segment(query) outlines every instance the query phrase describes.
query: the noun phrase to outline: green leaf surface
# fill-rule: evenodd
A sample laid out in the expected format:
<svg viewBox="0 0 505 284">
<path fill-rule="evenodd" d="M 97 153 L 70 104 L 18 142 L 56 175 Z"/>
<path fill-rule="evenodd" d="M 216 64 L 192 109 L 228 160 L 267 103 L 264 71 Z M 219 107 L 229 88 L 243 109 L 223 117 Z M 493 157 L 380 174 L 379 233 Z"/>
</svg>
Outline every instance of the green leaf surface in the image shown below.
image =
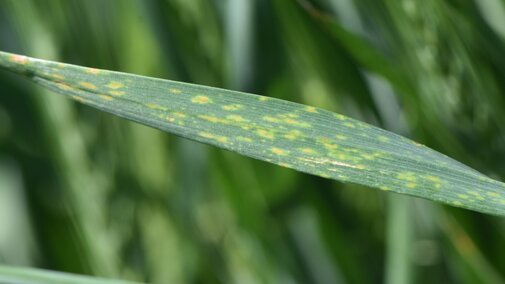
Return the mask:
<svg viewBox="0 0 505 284">
<path fill-rule="evenodd" d="M 113 280 L 67 273 L 57 272 L 45 270 L 29 268 L 13 267 L 0 265 L 0 283 L 32 284 L 134 284 L 134 282 L 123 281 L 121 280 Z"/>
<path fill-rule="evenodd" d="M 410 195 L 490 214 L 505 216 L 505 186 L 450 158 L 415 142 L 395 134 L 345 116 L 317 108 L 278 99 L 209 87 L 71 65 L 0 52 L 0 66 L 29 77 L 35 82 L 90 106 L 167 132 L 239 153 L 244 155 L 308 173 L 345 182 L 351 182 L 389 191 Z"/>
</svg>

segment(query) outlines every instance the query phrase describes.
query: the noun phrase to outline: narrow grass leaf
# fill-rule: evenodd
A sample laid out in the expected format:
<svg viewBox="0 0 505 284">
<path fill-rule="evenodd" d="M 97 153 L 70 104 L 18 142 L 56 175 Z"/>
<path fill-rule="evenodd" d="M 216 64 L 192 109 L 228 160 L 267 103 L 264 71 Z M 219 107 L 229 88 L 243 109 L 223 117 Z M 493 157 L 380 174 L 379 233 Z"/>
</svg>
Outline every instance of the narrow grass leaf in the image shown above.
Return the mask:
<svg viewBox="0 0 505 284">
<path fill-rule="evenodd" d="M 134 284 L 134 282 L 123 281 L 121 280 L 113 280 L 94 277 L 59 272 L 37 269 L 6 266 L 0 265 L 0 283 L 47 284 Z"/>
<path fill-rule="evenodd" d="M 78 101 L 106 112 L 184 137 L 239 153 L 244 155 L 308 173 L 345 182 L 351 182 L 387 191 L 410 195 L 490 214 L 505 216 L 505 187 L 503 183 L 493 180 L 466 166 L 444 155 L 403 137 L 348 117 L 321 109 L 278 99 L 209 87 L 71 65 L 0 52 L 0 66 L 31 78 L 35 82 Z"/>
</svg>

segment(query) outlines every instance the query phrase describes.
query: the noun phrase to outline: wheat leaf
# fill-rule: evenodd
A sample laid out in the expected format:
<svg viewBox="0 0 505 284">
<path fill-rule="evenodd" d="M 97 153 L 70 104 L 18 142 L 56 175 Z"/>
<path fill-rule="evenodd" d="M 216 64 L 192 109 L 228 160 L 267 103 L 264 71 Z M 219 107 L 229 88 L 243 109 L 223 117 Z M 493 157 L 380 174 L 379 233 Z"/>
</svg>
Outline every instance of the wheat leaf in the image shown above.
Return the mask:
<svg viewBox="0 0 505 284">
<path fill-rule="evenodd" d="M 80 102 L 112 114 L 181 136 L 303 172 L 341 181 L 356 183 L 383 190 L 420 197 L 454 206 L 491 214 L 505 216 L 505 191 L 503 183 L 493 180 L 466 166 L 444 155 L 403 137 L 348 117 L 321 109 L 278 99 L 209 87 L 71 65 L 0 52 L 0 66 L 29 77 L 35 82 Z"/>
</svg>

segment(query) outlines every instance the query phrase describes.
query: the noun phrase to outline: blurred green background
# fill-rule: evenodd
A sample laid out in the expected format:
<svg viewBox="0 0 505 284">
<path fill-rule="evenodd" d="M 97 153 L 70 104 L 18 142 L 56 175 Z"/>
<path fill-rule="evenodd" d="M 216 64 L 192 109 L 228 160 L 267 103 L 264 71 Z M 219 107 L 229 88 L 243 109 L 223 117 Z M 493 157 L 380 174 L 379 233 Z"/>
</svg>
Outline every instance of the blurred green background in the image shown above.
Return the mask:
<svg viewBox="0 0 505 284">
<path fill-rule="evenodd" d="M 108 115 L 42 90 L 25 79 L 0 71 L 0 263 L 155 283 L 505 283 L 505 219 L 442 206 L 428 201 L 391 194 L 302 174 L 179 138 Z M 76 64 L 251 92 L 321 107 L 356 118 L 411 138 L 500 180 L 505 177 L 505 0 L 382 0 L 78 0 L 0 0 L 0 50 Z"/>
</svg>

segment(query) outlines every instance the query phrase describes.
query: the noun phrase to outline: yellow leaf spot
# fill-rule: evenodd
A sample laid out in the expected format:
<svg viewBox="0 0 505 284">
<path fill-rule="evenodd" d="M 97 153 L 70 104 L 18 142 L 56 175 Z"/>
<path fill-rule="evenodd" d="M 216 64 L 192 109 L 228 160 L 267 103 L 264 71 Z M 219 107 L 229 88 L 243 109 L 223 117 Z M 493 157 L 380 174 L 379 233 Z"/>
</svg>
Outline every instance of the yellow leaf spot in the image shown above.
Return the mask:
<svg viewBox="0 0 505 284">
<path fill-rule="evenodd" d="M 152 109 L 165 111 L 169 109 L 168 108 L 152 103 L 147 103 L 145 104 L 148 108 Z"/>
<path fill-rule="evenodd" d="M 452 201 L 452 204 L 456 206 L 462 206 L 463 204 L 459 201 Z"/>
<path fill-rule="evenodd" d="M 180 94 L 183 92 L 179 89 L 175 88 L 170 88 L 168 91 L 173 94 Z"/>
<path fill-rule="evenodd" d="M 217 139 L 216 140 L 221 143 L 228 143 L 228 138 L 223 136 L 219 136 L 215 138 Z"/>
<path fill-rule="evenodd" d="M 81 97 L 77 96 L 72 96 L 73 99 L 81 103 L 87 103 L 89 102 L 85 99 Z"/>
<path fill-rule="evenodd" d="M 97 88 L 94 84 L 87 82 L 80 82 L 79 85 L 87 89 L 94 90 L 98 89 Z"/>
<path fill-rule="evenodd" d="M 10 60 L 10 61 L 18 64 L 25 65 L 29 62 L 29 60 L 26 56 L 18 55 L 11 55 Z"/>
<path fill-rule="evenodd" d="M 222 119 L 218 118 L 218 117 L 207 115 L 199 115 L 198 117 L 208 121 L 214 123 L 222 122 Z"/>
<path fill-rule="evenodd" d="M 239 136 L 235 139 L 238 141 L 250 143 L 254 142 L 253 141 L 251 138 L 240 136 Z"/>
<path fill-rule="evenodd" d="M 397 178 L 403 180 L 411 182 L 416 182 L 417 178 L 413 172 L 402 172 L 397 174 Z"/>
<path fill-rule="evenodd" d="M 391 188 L 387 186 L 380 186 L 379 189 L 386 191 L 387 191 L 391 190 Z"/>
<path fill-rule="evenodd" d="M 108 88 L 113 89 L 118 89 L 123 87 L 125 86 L 121 83 L 116 81 L 112 81 L 107 85 L 106 85 Z"/>
<path fill-rule="evenodd" d="M 391 140 L 387 137 L 382 135 L 378 137 L 378 140 L 381 142 L 388 142 Z"/>
<path fill-rule="evenodd" d="M 61 80 L 65 79 L 65 77 L 63 75 L 54 73 L 55 74 L 51 74 L 51 78 L 52 77 L 56 79 Z"/>
<path fill-rule="evenodd" d="M 326 142 L 328 143 L 322 143 L 325 148 L 329 150 L 333 150 L 338 148 L 338 145 L 330 142 Z"/>
<path fill-rule="evenodd" d="M 84 71 L 89 74 L 96 75 L 100 73 L 100 70 L 93 68 L 88 68 Z"/>
<path fill-rule="evenodd" d="M 418 147 L 422 147 L 423 145 L 417 142 L 413 141 L 411 143 L 416 146 Z"/>
<path fill-rule="evenodd" d="M 308 128 L 312 126 L 311 125 L 305 122 L 301 122 L 290 118 L 286 118 L 285 117 L 284 122 L 288 124 L 293 125 L 304 128 Z"/>
<path fill-rule="evenodd" d="M 203 104 L 212 103 L 212 100 L 206 96 L 200 95 L 201 96 L 196 96 L 191 99 L 191 102 L 199 104 Z"/>
<path fill-rule="evenodd" d="M 334 114 L 334 116 L 336 119 L 341 120 L 343 121 L 349 119 L 345 116 L 340 114 Z"/>
<path fill-rule="evenodd" d="M 287 151 L 279 148 L 273 147 L 269 150 L 271 150 L 271 152 L 277 155 L 285 156 L 286 155 L 290 152 Z"/>
<path fill-rule="evenodd" d="M 436 183 L 440 183 L 441 181 L 441 179 L 440 178 L 436 176 L 435 176 L 430 175 L 426 176 L 426 179 L 432 182 Z"/>
<path fill-rule="evenodd" d="M 349 177 L 345 175 L 341 174 L 337 175 L 337 176 L 340 180 L 344 181 L 344 182 L 349 180 Z"/>
<path fill-rule="evenodd" d="M 300 137 L 302 133 L 298 130 L 293 130 L 289 131 L 287 134 L 286 133 L 283 137 L 290 140 L 295 140 L 299 137 Z"/>
<path fill-rule="evenodd" d="M 242 117 L 243 116 L 237 115 L 229 115 L 225 117 L 228 118 L 226 119 L 236 122 L 246 122 L 247 120 Z"/>
<path fill-rule="evenodd" d="M 458 194 L 457 196 L 462 199 L 469 199 L 469 196 L 465 194 Z"/>
<path fill-rule="evenodd" d="M 125 95 L 125 92 L 123 91 L 109 91 L 109 95 L 110 94 L 114 96 L 119 96 L 117 97 Z"/>
<path fill-rule="evenodd" d="M 235 111 L 239 110 L 243 108 L 243 105 L 237 104 L 229 104 L 231 105 L 226 105 L 222 106 L 222 109 L 229 111 Z"/>
<path fill-rule="evenodd" d="M 343 123 L 343 125 L 348 127 L 351 128 L 355 128 L 356 127 L 355 124 L 354 124 L 350 122 L 345 122 L 347 123 Z"/>
<path fill-rule="evenodd" d="M 474 191 L 468 193 L 476 197 L 476 199 L 481 200 L 481 201 L 486 199 L 483 197 L 482 196 L 480 193 L 476 192 L 472 192 Z"/>
<path fill-rule="evenodd" d="M 335 135 L 336 138 L 340 140 L 345 140 L 349 138 L 347 136 L 338 134 L 339 135 Z"/>
<path fill-rule="evenodd" d="M 280 166 L 290 168 L 292 167 L 292 165 L 287 163 L 282 162 L 277 164 Z"/>
<path fill-rule="evenodd" d="M 258 129 L 256 132 L 259 136 L 269 139 L 274 139 L 274 133 L 271 131 L 262 129 Z"/>
<path fill-rule="evenodd" d="M 179 118 L 185 118 L 186 116 L 186 114 L 179 112 L 174 112 L 173 115 Z"/>
<path fill-rule="evenodd" d="M 362 157 L 367 160 L 374 160 L 375 158 L 376 157 L 372 154 L 361 154 L 361 158 Z"/>
<path fill-rule="evenodd" d="M 266 116 L 262 117 L 263 120 L 274 123 L 279 123 L 280 121 L 280 119 L 270 116 Z"/>
<path fill-rule="evenodd" d="M 492 197 L 497 197 L 500 195 L 496 192 L 489 192 L 486 194 Z"/>
<path fill-rule="evenodd" d="M 417 187 L 417 184 L 415 183 L 407 183 L 406 186 L 408 188 L 412 188 L 412 189 Z"/>
<path fill-rule="evenodd" d="M 215 135 L 211 133 L 207 132 L 201 132 L 200 131 L 199 136 L 206 138 L 215 140 L 221 143 L 228 143 L 228 138 L 224 136 Z"/>
<path fill-rule="evenodd" d="M 312 155 L 317 154 L 317 153 L 314 149 L 310 148 L 303 148 L 299 149 L 302 153 Z"/>
<path fill-rule="evenodd" d="M 259 96 L 259 101 L 263 101 L 261 102 L 268 101 L 270 98 L 269 97 Z"/>
<path fill-rule="evenodd" d="M 108 101 L 112 101 L 114 99 L 110 96 L 104 95 L 99 95 L 99 97 L 103 99 Z"/>
<path fill-rule="evenodd" d="M 58 83 L 56 84 L 59 89 L 66 91 L 73 90 L 73 88 L 68 85 L 62 83 Z"/>
<path fill-rule="evenodd" d="M 317 113 L 317 109 L 316 108 L 311 106 L 308 106 L 304 109 L 308 112 L 313 113 Z"/>
</svg>

